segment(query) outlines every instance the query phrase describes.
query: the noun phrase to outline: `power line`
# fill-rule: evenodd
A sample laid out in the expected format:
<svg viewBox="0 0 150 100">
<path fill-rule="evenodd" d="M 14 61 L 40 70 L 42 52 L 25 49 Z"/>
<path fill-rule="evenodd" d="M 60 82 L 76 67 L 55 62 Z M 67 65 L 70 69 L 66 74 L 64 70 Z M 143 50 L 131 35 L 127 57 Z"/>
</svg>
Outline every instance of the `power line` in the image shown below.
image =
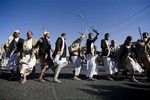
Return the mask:
<svg viewBox="0 0 150 100">
<path fill-rule="evenodd" d="M 113 25 L 103 28 L 104 29 L 108 29 L 116 26 L 123 23 L 124 22 L 132 18 L 142 12 L 146 9 L 150 7 L 150 5 L 147 6 L 141 10 L 137 12 L 131 16 L 130 16 L 127 18 Z"/>
</svg>

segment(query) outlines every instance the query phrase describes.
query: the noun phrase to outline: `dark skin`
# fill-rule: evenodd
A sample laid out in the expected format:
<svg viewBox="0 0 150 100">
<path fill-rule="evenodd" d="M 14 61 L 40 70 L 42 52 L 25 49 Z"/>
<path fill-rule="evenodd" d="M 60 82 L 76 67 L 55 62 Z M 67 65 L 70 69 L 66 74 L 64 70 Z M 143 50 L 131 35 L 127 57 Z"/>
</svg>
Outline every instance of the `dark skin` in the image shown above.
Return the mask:
<svg viewBox="0 0 150 100">
<path fill-rule="evenodd" d="M 126 43 L 127 47 L 128 46 L 132 45 L 132 41 L 131 43 L 132 40 L 127 40 Z"/>
<path fill-rule="evenodd" d="M 90 34 L 89 39 L 93 39 L 93 34 Z"/>
<path fill-rule="evenodd" d="M 90 40 L 94 39 L 93 38 L 93 34 L 90 34 L 89 37 Z M 96 33 L 96 38 L 99 34 L 100 33 Z"/>
<path fill-rule="evenodd" d="M 106 35 L 105 38 L 105 40 L 109 40 L 109 35 Z"/>
<path fill-rule="evenodd" d="M 112 40 L 111 43 L 112 46 L 114 47 L 116 43 L 115 40 Z"/>
<path fill-rule="evenodd" d="M 32 32 L 28 32 L 27 34 L 27 38 L 30 39 L 32 38 L 33 34 Z"/>
<path fill-rule="evenodd" d="M 20 34 L 19 32 L 14 32 L 13 36 L 15 37 L 13 38 L 17 38 L 21 35 Z"/>
</svg>

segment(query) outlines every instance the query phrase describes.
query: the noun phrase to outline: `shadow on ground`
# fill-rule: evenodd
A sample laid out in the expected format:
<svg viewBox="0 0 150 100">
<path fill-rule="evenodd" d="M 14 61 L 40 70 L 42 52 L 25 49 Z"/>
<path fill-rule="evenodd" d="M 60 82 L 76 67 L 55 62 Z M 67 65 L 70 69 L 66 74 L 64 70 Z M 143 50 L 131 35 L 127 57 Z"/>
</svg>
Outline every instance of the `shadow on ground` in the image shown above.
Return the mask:
<svg viewBox="0 0 150 100">
<path fill-rule="evenodd" d="M 125 84 L 130 86 L 130 88 L 128 87 L 117 86 L 113 86 L 97 85 L 88 85 L 86 86 L 92 87 L 92 88 L 97 90 L 97 91 L 89 89 L 78 89 L 80 90 L 94 96 L 102 98 L 104 100 L 148 100 L 150 97 L 150 86 L 145 86 L 137 84 Z"/>
</svg>

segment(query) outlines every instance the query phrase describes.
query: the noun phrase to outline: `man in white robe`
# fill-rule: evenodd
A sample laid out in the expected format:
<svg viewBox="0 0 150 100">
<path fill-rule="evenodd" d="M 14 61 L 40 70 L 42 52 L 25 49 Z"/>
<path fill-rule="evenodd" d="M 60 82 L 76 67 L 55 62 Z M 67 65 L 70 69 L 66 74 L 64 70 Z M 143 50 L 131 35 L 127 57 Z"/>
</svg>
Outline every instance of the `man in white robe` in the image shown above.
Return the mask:
<svg viewBox="0 0 150 100">
<path fill-rule="evenodd" d="M 99 32 L 95 32 L 96 34 L 96 35 L 93 39 L 93 34 L 91 33 L 89 33 L 88 38 L 86 42 L 86 51 L 87 65 L 86 77 L 87 77 L 89 81 L 95 81 L 96 80 L 93 76 L 98 74 L 98 66 L 99 68 L 98 63 L 96 59 L 97 57 L 97 53 L 94 43 L 97 39 L 99 34 Z"/>
<path fill-rule="evenodd" d="M 32 53 L 32 48 L 35 44 L 36 42 L 35 41 L 37 40 L 32 39 L 33 34 L 30 30 L 28 33 L 27 31 L 27 38 L 24 42 L 23 47 L 23 57 L 20 62 L 21 63 L 21 67 L 22 67 L 20 72 L 22 77 L 23 77 L 23 81 L 22 79 L 21 84 L 23 84 L 27 81 L 26 76 L 30 74 L 32 72 L 34 65 L 35 67 L 36 61 L 36 56 L 35 55 L 36 51 L 35 49 Z"/>
<path fill-rule="evenodd" d="M 118 69 L 112 58 L 110 58 L 111 50 L 108 42 L 109 38 L 109 33 L 106 33 L 104 37 L 105 38 L 101 40 L 102 55 L 102 58 L 104 63 L 105 71 L 107 75 L 107 79 L 111 81 L 115 80 L 113 78 L 113 74 L 117 73 L 118 71 Z"/>
<path fill-rule="evenodd" d="M 116 40 L 111 40 L 110 49 L 110 58 L 112 59 L 112 63 L 115 64 L 113 65 L 117 67 L 115 68 L 119 70 L 120 65 L 118 61 L 118 57 L 117 59 L 118 55 L 118 52 L 120 48 L 120 46 L 116 44 Z M 115 78 L 118 78 L 118 72 L 115 73 Z"/>
</svg>

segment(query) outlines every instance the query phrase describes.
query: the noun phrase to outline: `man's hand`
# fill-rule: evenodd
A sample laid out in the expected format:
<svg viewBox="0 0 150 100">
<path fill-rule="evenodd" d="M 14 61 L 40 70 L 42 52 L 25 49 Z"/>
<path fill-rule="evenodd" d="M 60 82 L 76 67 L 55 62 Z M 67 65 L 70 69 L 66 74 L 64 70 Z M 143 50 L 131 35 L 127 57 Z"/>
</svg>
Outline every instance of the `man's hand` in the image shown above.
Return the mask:
<svg viewBox="0 0 150 100">
<path fill-rule="evenodd" d="M 61 54 L 61 51 L 57 51 L 57 54 Z"/>
</svg>

